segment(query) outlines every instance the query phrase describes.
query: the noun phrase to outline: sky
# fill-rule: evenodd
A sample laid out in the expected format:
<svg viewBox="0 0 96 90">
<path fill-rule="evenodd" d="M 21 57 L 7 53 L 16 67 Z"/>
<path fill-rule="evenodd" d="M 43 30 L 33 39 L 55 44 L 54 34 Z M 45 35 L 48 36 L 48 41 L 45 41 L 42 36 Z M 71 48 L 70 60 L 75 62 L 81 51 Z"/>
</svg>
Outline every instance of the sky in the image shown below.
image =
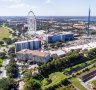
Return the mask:
<svg viewBox="0 0 96 90">
<path fill-rule="evenodd" d="M 34 12 L 36 16 L 87 16 L 88 14 L 88 10 L 90 6 L 91 10 L 91 16 L 96 16 L 96 0 L 0 0 L 0 16 L 27 16 L 27 15 L 30 10 Z"/>
</svg>

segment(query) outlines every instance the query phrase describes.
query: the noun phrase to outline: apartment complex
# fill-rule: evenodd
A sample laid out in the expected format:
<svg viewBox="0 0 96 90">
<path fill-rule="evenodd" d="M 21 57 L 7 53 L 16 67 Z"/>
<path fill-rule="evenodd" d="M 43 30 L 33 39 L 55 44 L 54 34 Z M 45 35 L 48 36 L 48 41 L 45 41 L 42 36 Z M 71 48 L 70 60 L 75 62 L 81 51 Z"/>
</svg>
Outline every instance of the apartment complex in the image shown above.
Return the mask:
<svg viewBox="0 0 96 90">
<path fill-rule="evenodd" d="M 17 53 L 17 59 L 20 60 L 24 61 L 29 60 L 33 62 L 42 63 L 47 63 L 50 59 L 50 54 L 45 52 L 42 52 L 38 50 L 34 50 L 24 49 L 18 52 Z"/>
<path fill-rule="evenodd" d="M 41 48 L 41 41 L 39 39 L 35 39 L 33 40 L 29 40 L 16 42 L 15 45 L 16 52 L 17 52 L 24 49 L 37 50 Z"/>
<path fill-rule="evenodd" d="M 70 32 L 61 32 L 63 33 L 58 33 L 48 34 L 47 33 L 46 38 L 49 44 L 50 43 L 60 41 L 69 41 L 74 39 L 74 34 Z"/>
</svg>

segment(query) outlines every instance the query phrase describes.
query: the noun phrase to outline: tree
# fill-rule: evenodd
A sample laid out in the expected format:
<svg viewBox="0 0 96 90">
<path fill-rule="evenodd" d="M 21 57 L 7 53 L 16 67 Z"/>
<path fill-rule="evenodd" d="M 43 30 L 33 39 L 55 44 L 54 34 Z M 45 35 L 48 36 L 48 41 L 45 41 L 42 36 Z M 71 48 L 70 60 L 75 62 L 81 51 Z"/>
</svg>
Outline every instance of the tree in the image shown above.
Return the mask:
<svg viewBox="0 0 96 90">
<path fill-rule="evenodd" d="M 15 53 L 15 47 L 10 47 L 9 51 L 8 52 L 9 56 L 10 55 Z"/>
<path fill-rule="evenodd" d="M 3 39 L 9 46 L 12 42 L 11 38 L 3 38 Z"/>
<path fill-rule="evenodd" d="M 2 41 L 0 41 L 0 45 L 4 44 L 4 42 Z"/>
<path fill-rule="evenodd" d="M 29 80 L 28 79 L 26 83 L 25 81 L 24 90 L 40 90 L 40 86 L 41 86 L 39 81 L 35 79 L 31 78 Z"/>
<path fill-rule="evenodd" d="M 18 75 L 18 67 L 15 61 L 16 60 L 10 60 L 8 65 L 6 67 L 7 75 L 11 78 L 16 78 Z"/>
<path fill-rule="evenodd" d="M 5 52 L 0 52 L 0 58 L 3 59 L 5 58 L 6 54 Z"/>
<path fill-rule="evenodd" d="M 62 46 L 62 42 L 56 42 L 56 46 L 58 47 Z"/>
<path fill-rule="evenodd" d="M 15 55 L 17 54 L 14 53 L 10 54 L 11 59 L 12 58 L 15 58 L 17 56 Z"/>
<path fill-rule="evenodd" d="M 17 36 L 16 35 L 15 31 L 14 33 L 12 33 L 13 36 Z"/>
<path fill-rule="evenodd" d="M 9 90 L 13 89 L 16 90 L 16 82 L 12 79 L 7 78 L 3 78 L 1 79 L 0 80 L 0 90 Z"/>
<path fill-rule="evenodd" d="M 30 79 L 31 76 L 32 78 L 32 72 L 33 71 L 29 70 L 25 72 L 23 76 L 23 78 L 25 82 Z"/>
<path fill-rule="evenodd" d="M 15 38 L 11 41 L 14 43 L 18 41 L 18 40 L 19 39 Z"/>
</svg>

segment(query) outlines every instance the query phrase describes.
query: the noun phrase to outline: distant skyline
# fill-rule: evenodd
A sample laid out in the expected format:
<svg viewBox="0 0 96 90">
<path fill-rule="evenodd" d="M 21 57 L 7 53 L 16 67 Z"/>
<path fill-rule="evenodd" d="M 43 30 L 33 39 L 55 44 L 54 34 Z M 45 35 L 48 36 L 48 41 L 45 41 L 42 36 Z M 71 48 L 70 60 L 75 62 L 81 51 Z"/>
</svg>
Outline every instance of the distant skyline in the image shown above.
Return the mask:
<svg viewBox="0 0 96 90">
<path fill-rule="evenodd" d="M 36 16 L 88 16 L 88 11 L 90 6 L 91 12 L 91 16 L 96 16 L 96 0 L 0 0 L 0 16 L 27 16 L 27 14 L 30 10 L 34 12 Z"/>
</svg>

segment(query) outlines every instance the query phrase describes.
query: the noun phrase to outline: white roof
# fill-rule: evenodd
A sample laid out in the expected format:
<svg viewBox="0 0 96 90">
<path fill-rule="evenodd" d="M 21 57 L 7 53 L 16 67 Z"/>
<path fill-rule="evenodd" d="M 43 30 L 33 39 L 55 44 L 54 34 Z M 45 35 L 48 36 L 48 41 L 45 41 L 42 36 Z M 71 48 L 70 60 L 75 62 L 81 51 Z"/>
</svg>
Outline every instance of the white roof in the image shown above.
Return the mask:
<svg viewBox="0 0 96 90">
<path fill-rule="evenodd" d="M 41 35 L 45 33 L 45 31 L 43 30 L 39 30 L 41 31 L 36 31 L 36 34 Z"/>
<path fill-rule="evenodd" d="M 21 43 L 25 43 L 29 41 L 17 41 L 19 42 L 15 42 L 15 44 Z"/>
<path fill-rule="evenodd" d="M 15 42 L 15 44 L 22 43 L 24 43 L 34 41 L 41 41 L 37 38 L 31 40 L 21 41 Z"/>
<path fill-rule="evenodd" d="M 62 32 L 54 33 L 45 34 L 45 36 L 48 36 L 46 37 L 51 36 L 58 35 L 62 35 L 73 34 L 72 32 L 64 32 L 66 31 Z"/>
<path fill-rule="evenodd" d="M 61 56 L 65 54 L 66 54 L 66 52 L 62 50 L 53 50 L 55 51 L 51 50 L 47 50 L 49 51 L 41 51 L 44 52 L 50 53 L 50 55 L 55 55 L 55 54 L 59 56 Z"/>
<path fill-rule="evenodd" d="M 51 56 L 52 55 L 57 54 L 59 56 L 64 55 L 66 53 L 62 50 L 58 50 L 56 51 L 50 51 Z"/>
<path fill-rule="evenodd" d="M 80 49 L 84 50 L 85 49 L 89 49 L 96 48 L 96 42 L 92 42 L 87 44 L 77 46 L 67 47 L 69 48 L 64 48 L 64 50 L 69 51 L 73 49 L 76 50 L 76 49 Z"/>
</svg>

